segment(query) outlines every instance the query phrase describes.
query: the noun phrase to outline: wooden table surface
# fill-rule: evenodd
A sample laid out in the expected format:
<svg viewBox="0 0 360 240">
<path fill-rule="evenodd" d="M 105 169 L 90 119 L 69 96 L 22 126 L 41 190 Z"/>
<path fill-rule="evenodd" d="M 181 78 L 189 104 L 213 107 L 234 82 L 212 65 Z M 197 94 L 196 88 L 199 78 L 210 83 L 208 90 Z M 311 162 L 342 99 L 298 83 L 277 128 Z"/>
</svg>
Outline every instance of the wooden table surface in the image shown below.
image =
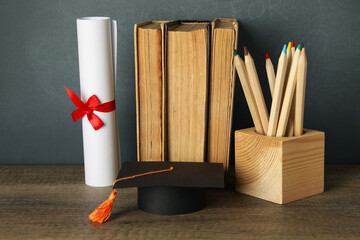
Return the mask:
<svg viewBox="0 0 360 240">
<path fill-rule="evenodd" d="M 208 204 L 206 208 L 195 213 L 173 216 L 161 216 L 145 213 L 137 208 L 137 196 L 136 189 L 120 189 L 114 205 L 113 212 L 108 221 L 102 225 L 90 222 L 87 217 L 102 201 L 106 200 L 111 191 L 111 187 L 99 188 L 89 187 L 84 184 L 84 174 L 82 166 L 0 166 L 0 239 L 248 239 L 360 239 L 360 166 L 326 166 L 325 177 L 325 193 L 284 205 L 279 205 L 237 193 L 230 189 L 208 190 L 207 195 Z"/>
</svg>

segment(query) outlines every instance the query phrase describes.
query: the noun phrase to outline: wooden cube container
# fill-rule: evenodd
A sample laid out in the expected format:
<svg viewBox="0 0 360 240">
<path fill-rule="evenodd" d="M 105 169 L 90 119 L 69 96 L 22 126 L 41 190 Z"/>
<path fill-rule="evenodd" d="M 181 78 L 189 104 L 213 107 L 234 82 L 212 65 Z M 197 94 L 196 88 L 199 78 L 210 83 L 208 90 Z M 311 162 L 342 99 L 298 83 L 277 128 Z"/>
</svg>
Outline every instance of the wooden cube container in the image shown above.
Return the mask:
<svg viewBox="0 0 360 240">
<path fill-rule="evenodd" d="M 324 151 L 325 133 L 319 131 L 304 129 L 304 135 L 296 137 L 269 137 L 255 133 L 255 128 L 246 129 L 235 131 L 235 164 L 236 190 L 242 193 L 276 203 L 283 204 L 323 192 L 324 188 Z"/>
</svg>

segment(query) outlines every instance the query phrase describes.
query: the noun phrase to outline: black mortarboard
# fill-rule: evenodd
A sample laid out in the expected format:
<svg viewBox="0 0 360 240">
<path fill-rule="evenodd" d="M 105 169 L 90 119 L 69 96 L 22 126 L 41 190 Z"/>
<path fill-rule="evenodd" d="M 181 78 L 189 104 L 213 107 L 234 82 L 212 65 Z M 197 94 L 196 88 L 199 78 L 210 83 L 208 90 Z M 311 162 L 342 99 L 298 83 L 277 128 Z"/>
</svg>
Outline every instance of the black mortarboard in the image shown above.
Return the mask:
<svg viewBox="0 0 360 240">
<path fill-rule="evenodd" d="M 205 188 L 224 188 L 224 176 L 223 165 L 219 163 L 175 162 L 127 162 L 122 165 L 117 178 L 118 180 L 114 182 L 113 189 L 121 188 L 138 187 L 138 204 L 139 208 L 147 212 L 155 214 L 166 215 L 183 214 L 197 211 L 205 207 L 206 202 L 205 193 Z M 111 194 L 109 199 L 115 199 Z M 90 214 L 90 220 L 97 221 L 93 219 Z M 98 208 L 103 209 L 104 205 Z M 116 189 L 114 193 L 116 196 Z M 106 221 L 107 218 L 101 222 Z"/>
<path fill-rule="evenodd" d="M 138 187 L 138 204 L 139 208 L 147 212 L 164 215 L 182 214 L 196 211 L 202 209 L 205 205 L 205 188 L 224 188 L 224 177 L 222 164 L 210 163 L 180 162 L 128 162 L 122 166 L 117 178 L 121 178 L 139 174 L 174 167 L 173 171 L 166 172 L 159 174 L 153 174 L 140 177 L 115 183 L 114 188 Z"/>
</svg>

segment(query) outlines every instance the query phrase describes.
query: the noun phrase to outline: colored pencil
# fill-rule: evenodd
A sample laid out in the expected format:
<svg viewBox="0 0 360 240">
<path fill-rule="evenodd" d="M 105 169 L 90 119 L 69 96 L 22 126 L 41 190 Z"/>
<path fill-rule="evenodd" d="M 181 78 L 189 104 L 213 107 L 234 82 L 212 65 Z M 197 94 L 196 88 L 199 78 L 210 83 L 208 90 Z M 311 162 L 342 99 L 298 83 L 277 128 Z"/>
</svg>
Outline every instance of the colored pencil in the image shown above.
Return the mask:
<svg viewBox="0 0 360 240">
<path fill-rule="evenodd" d="M 292 44 L 292 42 L 289 42 L 287 46 L 287 59 L 289 64 L 288 67 L 288 71 L 291 66 L 291 60 L 293 55 L 292 54 L 291 48 Z"/>
<path fill-rule="evenodd" d="M 275 76 L 274 67 L 268 53 L 266 53 L 266 65 L 265 63 L 267 75 L 270 89 L 271 95 L 273 96 L 275 81 Z"/>
<path fill-rule="evenodd" d="M 292 104 L 290 113 L 287 127 L 285 136 L 290 137 L 294 136 L 294 127 L 295 111 L 296 93 L 296 87 L 295 85 L 295 90 L 293 99 L 294 99 Z M 295 51 L 295 41 L 292 41 L 291 51 L 292 55 L 292 59 L 293 58 Z M 303 47 L 302 43 L 301 45 L 301 49 Z M 296 76 L 297 78 L 297 73 Z"/>
<path fill-rule="evenodd" d="M 266 133 L 268 128 L 268 119 L 269 117 L 264 98 L 261 88 L 259 80 L 253 59 L 247 49 L 244 45 L 245 64 L 250 84 L 252 91 L 253 92 L 256 105 L 259 112 L 260 117 L 264 133 Z"/>
<path fill-rule="evenodd" d="M 292 58 L 294 56 L 295 52 L 295 41 L 292 41 L 291 51 L 292 55 Z M 301 47 L 303 47 L 302 45 Z"/>
<path fill-rule="evenodd" d="M 305 92 L 306 84 L 307 64 L 307 60 L 305 50 L 305 48 L 302 48 L 301 54 L 299 60 L 297 74 L 296 98 L 295 113 L 295 121 L 294 132 L 295 136 L 299 136 L 303 134 L 303 124 L 304 114 Z"/>
<path fill-rule="evenodd" d="M 295 109 L 295 102 L 296 90 L 295 90 L 293 99 L 294 99 L 293 103 L 292 104 L 290 113 L 287 127 L 285 136 L 290 137 L 292 137 L 294 134 L 294 127 Z M 295 51 L 295 41 L 292 41 L 291 44 L 291 59 L 293 58 Z M 290 46 L 290 41 L 289 44 Z M 291 61 L 290 62 L 291 64 Z"/>
<path fill-rule="evenodd" d="M 293 98 L 294 100 L 292 103 L 290 113 L 285 135 L 287 137 L 292 137 L 294 134 L 294 127 L 295 109 L 295 94 Z M 288 50 L 290 61 L 288 68 L 287 79 L 288 79 L 290 72 L 291 62 L 295 52 L 295 41 L 291 41 L 293 42 L 289 42 L 288 46 Z M 295 73 L 295 77 L 296 79 L 296 75 Z M 296 94 L 296 92 L 293 93 Z"/>
<path fill-rule="evenodd" d="M 292 60 L 291 45 L 293 43 L 289 42 L 287 46 L 286 56 L 287 58 L 287 67 L 285 79 L 284 85 L 284 89 L 283 90 L 285 91 L 287 84 L 289 76 L 291 65 Z M 284 92 L 283 95 L 284 97 Z"/>
<path fill-rule="evenodd" d="M 295 52 L 294 57 L 292 60 L 291 66 L 289 74 L 288 81 L 285 91 L 283 103 L 281 109 L 278 125 L 276 135 L 278 137 L 283 137 L 285 136 L 286 128 L 287 126 L 290 113 L 294 94 L 296 82 L 296 75 L 297 65 L 299 60 L 300 52 L 301 45 L 299 43 L 298 47 Z"/>
<path fill-rule="evenodd" d="M 235 65 L 239 78 L 240 82 L 242 86 L 245 97 L 253 120 L 256 132 L 260 134 L 264 134 L 259 114 L 251 88 L 248 78 L 248 77 L 245 65 L 243 61 L 238 54 L 236 50 L 234 50 L 234 61 Z"/>
<path fill-rule="evenodd" d="M 284 46 L 280 56 L 278 62 L 276 77 L 274 89 L 274 93 L 271 108 L 267 136 L 275 136 L 278 123 L 278 121 L 281 105 L 283 94 L 284 85 L 287 68 L 287 58 L 286 53 L 287 47 L 285 43 Z"/>
</svg>

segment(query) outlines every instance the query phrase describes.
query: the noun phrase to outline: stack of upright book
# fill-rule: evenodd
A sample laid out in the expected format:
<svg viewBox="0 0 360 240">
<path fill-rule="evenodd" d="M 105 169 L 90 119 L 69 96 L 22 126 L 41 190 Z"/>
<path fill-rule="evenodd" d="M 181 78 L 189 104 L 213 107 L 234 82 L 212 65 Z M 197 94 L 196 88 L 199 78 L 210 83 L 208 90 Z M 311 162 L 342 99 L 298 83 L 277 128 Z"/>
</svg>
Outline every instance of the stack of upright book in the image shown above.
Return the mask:
<svg viewBox="0 0 360 240">
<path fill-rule="evenodd" d="M 233 60 L 233 51 L 237 48 L 238 25 L 236 19 L 216 19 L 211 23 L 207 21 L 155 21 L 136 24 L 134 30 L 136 82 L 137 135 L 138 151 L 138 161 L 222 162 L 225 170 L 228 165 L 232 118 L 235 74 Z"/>
</svg>

